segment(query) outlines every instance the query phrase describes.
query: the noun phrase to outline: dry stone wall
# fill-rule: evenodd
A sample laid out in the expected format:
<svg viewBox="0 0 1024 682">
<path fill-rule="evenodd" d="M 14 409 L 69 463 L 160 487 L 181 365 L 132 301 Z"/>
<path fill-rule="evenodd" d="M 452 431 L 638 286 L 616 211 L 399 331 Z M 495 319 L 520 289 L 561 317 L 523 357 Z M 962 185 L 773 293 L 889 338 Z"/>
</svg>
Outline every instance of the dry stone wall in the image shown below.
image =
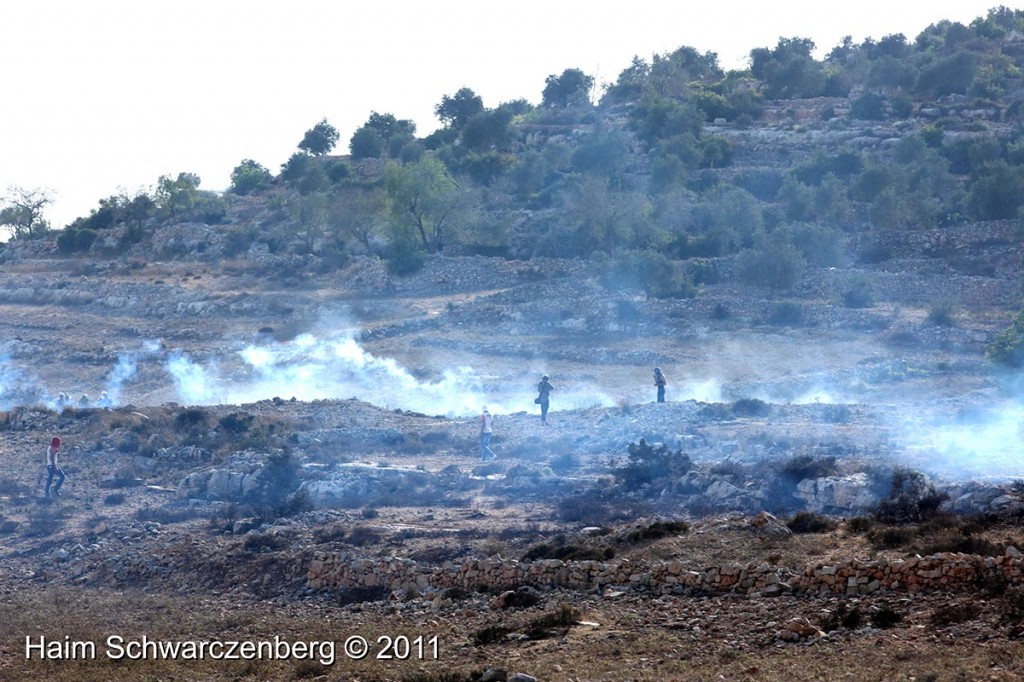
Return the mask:
<svg viewBox="0 0 1024 682">
<path fill-rule="evenodd" d="M 363 589 L 415 590 L 419 592 L 452 588 L 475 590 L 505 590 L 525 585 L 539 588 L 556 587 L 575 590 L 634 589 L 662 594 L 683 593 L 691 591 L 771 596 L 790 591 L 824 595 L 864 595 L 888 591 L 914 592 L 964 589 L 981 584 L 1018 584 L 1024 581 L 1022 554 L 1011 546 L 1003 557 L 989 557 L 950 552 L 906 559 L 868 560 L 852 559 L 833 564 L 820 564 L 797 571 L 764 563 L 732 564 L 693 570 L 680 561 L 634 562 L 628 560 L 564 562 L 560 560 L 519 561 L 499 558 L 474 559 L 431 566 L 403 558 L 375 559 L 355 558 L 339 553 L 318 553 L 311 562 L 307 575 L 307 587 L 316 590 Z"/>
</svg>

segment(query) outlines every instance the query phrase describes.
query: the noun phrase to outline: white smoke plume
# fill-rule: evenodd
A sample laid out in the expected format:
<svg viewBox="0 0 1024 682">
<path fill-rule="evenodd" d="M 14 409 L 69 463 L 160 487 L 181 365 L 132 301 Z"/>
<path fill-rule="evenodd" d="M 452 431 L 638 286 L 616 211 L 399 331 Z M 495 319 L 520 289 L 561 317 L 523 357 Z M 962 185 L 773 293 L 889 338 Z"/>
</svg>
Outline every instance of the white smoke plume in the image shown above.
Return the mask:
<svg viewBox="0 0 1024 682">
<path fill-rule="evenodd" d="M 994 481 L 1024 478 L 1024 405 L 1013 400 L 990 401 L 985 409 L 969 415 L 946 415 L 936 412 L 906 418 L 901 425 L 899 441 L 904 447 L 907 464 L 951 479 L 962 480 L 988 479 Z"/>
<path fill-rule="evenodd" d="M 28 405 L 46 402 L 42 392 L 34 378 L 28 375 L 12 363 L 9 356 L 5 354 L 0 354 L 0 410 L 8 410 L 20 405 Z"/>
<path fill-rule="evenodd" d="M 121 404 L 121 396 L 124 384 L 131 380 L 137 373 L 138 361 L 143 358 L 154 356 L 160 351 L 161 345 L 159 341 L 149 340 L 144 342 L 141 350 L 124 352 L 119 355 L 116 365 L 107 375 L 104 380 L 104 387 L 106 395 L 106 402 L 100 406 L 116 406 Z"/>
<path fill-rule="evenodd" d="M 305 333 L 290 342 L 265 345 L 250 345 L 237 352 L 236 358 L 202 364 L 181 353 L 172 354 L 164 365 L 175 381 L 181 400 L 191 404 L 239 404 L 277 397 L 303 400 L 355 398 L 390 409 L 398 408 L 431 414 L 464 415 L 479 412 L 486 403 L 495 414 L 526 410 L 532 401 L 532 385 L 525 381 L 521 392 L 530 396 L 507 399 L 491 391 L 487 383 L 473 368 L 466 366 L 445 370 L 438 380 L 421 380 L 394 359 L 378 357 L 362 348 L 354 338 L 322 339 Z M 557 393 L 565 408 L 613 404 L 610 398 L 586 386 Z"/>
</svg>

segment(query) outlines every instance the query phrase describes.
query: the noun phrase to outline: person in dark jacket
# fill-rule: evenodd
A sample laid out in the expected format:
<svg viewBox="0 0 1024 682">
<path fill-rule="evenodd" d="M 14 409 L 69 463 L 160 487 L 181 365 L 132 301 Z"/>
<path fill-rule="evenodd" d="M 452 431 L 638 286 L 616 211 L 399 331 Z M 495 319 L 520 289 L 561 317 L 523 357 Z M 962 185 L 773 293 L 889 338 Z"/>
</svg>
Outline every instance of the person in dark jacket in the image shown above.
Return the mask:
<svg viewBox="0 0 1024 682">
<path fill-rule="evenodd" d="M 544 374 L 537 386 L 539 395 L 535 402 L 541 406 L 541 420 L 543 424 L 547 424 L 547 415 L 549 407 L 549 395 L 554 386 L 550 383 L 548 375 Z"/>
<path fill-rule="evenodd" d="M 667 383 L 667 380 L 660 368 L 656 367 L 654 370 L 654 384 L 657 389 L 657 402 L 661 403 L 665 402 L 665 387 Z"/>
</svg>

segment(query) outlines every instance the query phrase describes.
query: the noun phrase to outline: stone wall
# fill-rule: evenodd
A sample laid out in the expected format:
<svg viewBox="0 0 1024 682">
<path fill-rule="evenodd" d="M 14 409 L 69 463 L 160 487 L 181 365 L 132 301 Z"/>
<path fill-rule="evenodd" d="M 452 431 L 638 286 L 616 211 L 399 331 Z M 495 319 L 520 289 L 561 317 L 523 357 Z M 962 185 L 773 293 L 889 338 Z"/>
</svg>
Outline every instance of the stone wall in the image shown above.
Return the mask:
<svg viewBox="0 0 1024 682">
<path fill-rule="evenodd" d="M 1011 546 L 1003 557 L 988 557 L 947 552 L 925 557 L 865 561 L 857 559 L 808 567 L 800 572 L 763 563 L 733 564 L 693 570 L 677 560 L 657 562 L 632 562 L 628 560 L 563 562 L 559 560 L 519 561 L 497 557 L 429 566 L 407 559 L 359 559 L 336 553 L 317 553 L 309 566 L 306 585 L 312 589 L 382 588 L 391 590 L 408 589 L 422 592 L 457 587 L 469 590 L 513 589 L 523 585 L 541 588 L 558 587 L 584 591 L 607 588 L 644 590 L 660 594 L 685 593 L 690 590 L 717 593 L 729 592 L 769 596 L 791 591 L 829 595 L 864 595 L 884 591 L 906 591 L 911 592 L 964 589 L 981 584 L 1018 584 L 1022 582 L 1022 553 Z"/>
</svg>

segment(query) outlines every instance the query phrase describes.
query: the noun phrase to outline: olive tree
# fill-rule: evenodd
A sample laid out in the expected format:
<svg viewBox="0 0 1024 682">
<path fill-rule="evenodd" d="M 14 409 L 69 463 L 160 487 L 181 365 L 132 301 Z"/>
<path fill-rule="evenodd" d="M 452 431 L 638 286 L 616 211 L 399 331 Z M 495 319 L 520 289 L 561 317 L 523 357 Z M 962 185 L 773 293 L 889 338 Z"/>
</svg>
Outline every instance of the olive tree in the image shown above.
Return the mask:
<svg viewBox="0 0 1024 682">
<path fill-rule="evenodd" d="M 306 152 L 315 156 L 322 156 L 328 154 L 333 150 L 339 139 L 339 132 L 324 118 L 311 129 L 306 131 L 303 140 L 299 143 L 298 148 Z"/>
<path fill-rule="evenodd" d="M 43 216 L 45 209 L 54 202 L 53 196 L 49 191 L 37 188 L 29 189 L 16 186 L 11 186 L 8 190 L 7 195 L 0 200 L 0 226 L 5 226 L 14 239 L 35 237 L 45 233 L 50 229 L 49 223 Z"/>
</svg>

